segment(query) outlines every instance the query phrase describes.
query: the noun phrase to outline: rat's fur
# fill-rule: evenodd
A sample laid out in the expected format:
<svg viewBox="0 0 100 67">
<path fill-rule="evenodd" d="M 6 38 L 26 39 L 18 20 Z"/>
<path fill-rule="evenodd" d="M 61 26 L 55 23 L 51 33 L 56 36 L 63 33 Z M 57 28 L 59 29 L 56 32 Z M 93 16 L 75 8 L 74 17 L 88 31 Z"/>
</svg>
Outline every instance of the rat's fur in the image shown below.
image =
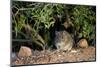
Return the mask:
<svg viewBox="0 0 100 67">
<path fill-rule="evenodd" d="M 73 40 L 70 34 L 64 30 L 65 31 L 55 31 L 55 36 L 54 43 L 55 47 L 59 50 L 67 51 L 71 50 L 71 49 L 73 45 Z"/>
</svg>

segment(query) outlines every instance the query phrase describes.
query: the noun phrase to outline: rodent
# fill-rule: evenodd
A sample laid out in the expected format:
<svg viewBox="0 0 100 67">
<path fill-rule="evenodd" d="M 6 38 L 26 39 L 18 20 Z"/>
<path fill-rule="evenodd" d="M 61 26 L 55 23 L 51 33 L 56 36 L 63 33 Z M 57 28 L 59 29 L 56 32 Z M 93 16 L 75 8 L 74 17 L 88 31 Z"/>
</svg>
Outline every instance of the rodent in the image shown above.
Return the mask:
<svg viewBox="0 0 100 67">
<path fill-rule="evenodd" d="M 73 45 L 73 40 L 71 36 L 67 31 L 63 30 L 59 31 L 55 31 L 55 35 L 54 42 L 55 47 L 59 50 L 66 51 L 70 51 Z"/>
</svg>

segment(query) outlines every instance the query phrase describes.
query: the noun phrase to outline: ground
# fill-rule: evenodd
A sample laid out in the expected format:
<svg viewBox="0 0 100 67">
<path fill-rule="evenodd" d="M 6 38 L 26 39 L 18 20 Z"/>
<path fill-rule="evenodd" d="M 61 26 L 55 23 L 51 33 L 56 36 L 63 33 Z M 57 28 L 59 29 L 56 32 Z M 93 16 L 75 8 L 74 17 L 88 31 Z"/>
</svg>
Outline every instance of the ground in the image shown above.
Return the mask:
<svg viewBox="0 0 100 67">
<path fill-rule="evenodd" d="M 95 61 L 96 59 L 96 50 L 94 46 L 90 46 L 87 48 L 85 48 L 81 49 L 83 48 L 74 49 L 73 47 L 72 51 L 66 52 L 54 50 L 50 50 L 40 51 L 34 51 L 32 56 L 28 57 L 17 57 L 14 61 L 12 58 L 12 62 L 11 60 L 13 66 L 14 65 L 28 65 L 32 64 L 30 65 L 35 64 L 47 64 L 56 63 L 60 63 L 67 62 L 65 63 L 74 62 L 89 61 Z"/>
</svg>

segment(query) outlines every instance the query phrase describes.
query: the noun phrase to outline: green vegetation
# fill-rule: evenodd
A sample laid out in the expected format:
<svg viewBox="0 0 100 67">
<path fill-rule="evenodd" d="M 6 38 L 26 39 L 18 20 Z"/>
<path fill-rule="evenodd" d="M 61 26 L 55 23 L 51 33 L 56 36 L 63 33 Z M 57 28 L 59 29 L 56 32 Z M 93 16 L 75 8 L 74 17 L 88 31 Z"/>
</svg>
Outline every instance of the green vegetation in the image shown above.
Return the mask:
<svg viewBox="0 0 100 67">
<path fill-rule="evenodd" d="M 95 39 L 95 35 L 96 31 L 95 32 L 96 26 L 96 17 L 95 8 L 94 7 L 86 6 L 77 6 L 73 9 L 74 13 L 73 11 L 73 17 L 72 17 L 74 25 L 75 25 L 75 29 L 77 30 L 79 37 L 80 38 L 85 38 L 89 40 L 90 42 L 91 39 Z"/>
<path fill-rule="evenodd" d="M 12 4 L 12 30 L 13 34 L 12 38 L 15 39 L 32 39 L 32 41 L 36 44 L 40 46 L 44 49 L 46 48 L 44 47 L 51 43 L 52 38 L 51 40 L 50 36 L 51 38 L 50 33 L 51 32 L 50 28 L 54 27 L 54 23 L 58 20 L 54 18 L 55 15 L 58 16 L 59 20 L 59 22 L 63 23 L 67 20 L 69 19 L 66 19 L 67 11 L 68 13 L 68 15 L 71 20 L 72 23 L 74 28 L 77 33 L 78 39 L 82 38 L 86 38 L 91 44 L 96 40 L 95 34 L 96 36 L 96 29 L 95 31 L 96 25 L 96 7 L 94 6 L 89 6 L 69 5 L 59 4 L 43 3 L 26 2 L 17 1 L 13 1 Z"/>
</svg>

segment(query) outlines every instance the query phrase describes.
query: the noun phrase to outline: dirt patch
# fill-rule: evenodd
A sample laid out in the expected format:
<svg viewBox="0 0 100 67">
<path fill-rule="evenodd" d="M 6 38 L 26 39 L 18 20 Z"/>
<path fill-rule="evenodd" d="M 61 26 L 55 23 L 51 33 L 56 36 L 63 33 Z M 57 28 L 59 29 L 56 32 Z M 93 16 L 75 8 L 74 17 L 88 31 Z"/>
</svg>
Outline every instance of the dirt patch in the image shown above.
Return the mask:
<svg viewBox="0 0 100 67">
<path fill-rule="evenodd" d="M 95 49 L 96 51 L 95 47 L 91 46 L 90 47 L 82 49 L 78 49 L 76 50 L 75 48 L 75 51 L 66 52 L 54 50 L 50 50 L 40 51 L 33 51 L 33 55 L 29 57 L 17 57 L 14 61 L 12 58 L 12 65 L 22 65 L 37 64 L 41 64 L 56 63 L 60 63 L 67 62 L 65 63 L 70 62 L 74 62 L 89 61 L 95 61 L 96 60 L 96 56 Z"/>
</svg>

